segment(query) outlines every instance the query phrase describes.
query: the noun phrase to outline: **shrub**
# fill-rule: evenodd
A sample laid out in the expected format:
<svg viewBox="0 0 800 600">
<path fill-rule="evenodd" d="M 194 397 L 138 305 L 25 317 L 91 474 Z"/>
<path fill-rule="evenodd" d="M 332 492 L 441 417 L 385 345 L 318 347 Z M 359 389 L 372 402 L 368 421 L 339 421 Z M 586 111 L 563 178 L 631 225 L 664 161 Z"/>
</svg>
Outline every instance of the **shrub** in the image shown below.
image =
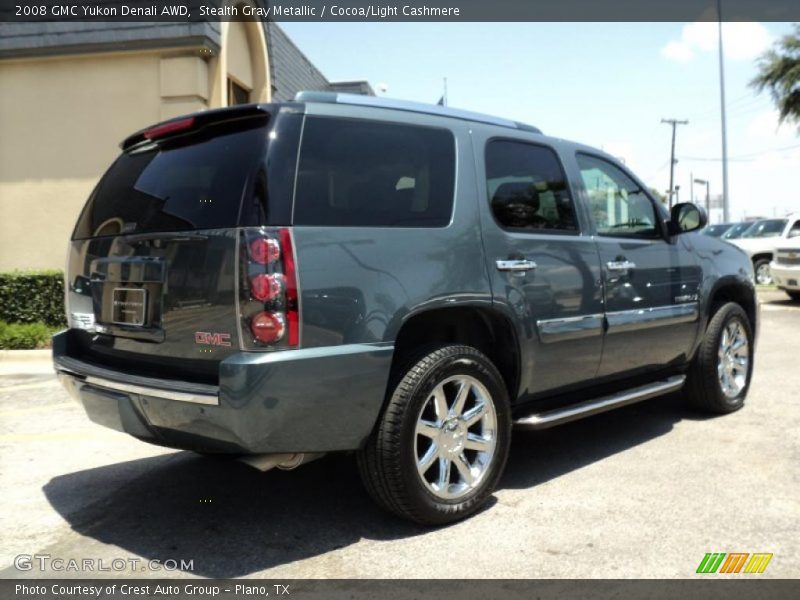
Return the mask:
<svg viewBox="0 0 800 600">
<path fill-rule="evenodd" d="M 0 273 L 0 320 L 9 323 L 42 323 L 52 326 L 62 326 L 66 325 L 64 303 L 63 272 L 54 270 L 46 271 L 19 271 Z"/>
<path fill-rule="evenodd" d="M 0 321 L 0 349 L 33 349 L 49 347 L 52 335 L 58 328 L 49 326 L 43 323 L 12 323 L 10 324 Z"/>
</svg>

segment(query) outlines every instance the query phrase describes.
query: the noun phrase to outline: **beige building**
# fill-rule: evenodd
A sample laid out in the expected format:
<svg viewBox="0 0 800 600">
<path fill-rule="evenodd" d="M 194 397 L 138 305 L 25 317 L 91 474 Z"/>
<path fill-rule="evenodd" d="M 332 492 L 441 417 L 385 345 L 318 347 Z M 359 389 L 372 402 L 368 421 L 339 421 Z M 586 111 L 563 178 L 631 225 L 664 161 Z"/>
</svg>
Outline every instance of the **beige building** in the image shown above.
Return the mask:
<svg viewBox="0 0 800 600">
<path fill-rule="evenodd" d="M 162 23 L 78 23 L 3 25 L 0 34 L 0 271 L 34 268 L 63 268 L 66 246 L 78 214 L 99 177 L 118 153 L 118 145 L 125 136 L 150 124 L 188 112 L 249 102 L 284 101 L 301 89 L 336 90 L 274 23 L 250 22 Z"/>
</svg>

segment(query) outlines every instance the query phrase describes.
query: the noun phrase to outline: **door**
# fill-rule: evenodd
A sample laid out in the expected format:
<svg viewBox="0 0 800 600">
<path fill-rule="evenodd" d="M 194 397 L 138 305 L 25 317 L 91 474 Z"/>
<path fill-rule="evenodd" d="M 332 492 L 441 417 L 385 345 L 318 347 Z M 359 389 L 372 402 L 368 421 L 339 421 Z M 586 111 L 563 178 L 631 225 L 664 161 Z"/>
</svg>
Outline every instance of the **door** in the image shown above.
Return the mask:
<svg viewBox="0 0 800 600">
<path fill-rule="evenodd" d="M 698 296 L 701 274 L 685 238 L 667 236 L 663 215 L 641 185 L 620 166 L 598 156 L 580 153 L 576 157 L 590 214 L 595 229 L 605 291 L 606 335 L 599 375 L 611 375 L 644 369 L 652 369 L 685 362 L 697 334 L 698 320 Z"/>
<path fill-rule="evenodd" d="M 485 188 L 480 210 L 488 270 L 492 284 L 494 302 L 511 315 L 520 333 L 522 394 L 532 394 L 591 379 L 596 375 L 602 348 L 603 318 L 601 277 L 597 252 L 592 237 L 581 235 L 581 221 L 560 160 L 552 147 L 517 139 L 475 137 L 479 169 L 484 169 Z"/>
</svg>

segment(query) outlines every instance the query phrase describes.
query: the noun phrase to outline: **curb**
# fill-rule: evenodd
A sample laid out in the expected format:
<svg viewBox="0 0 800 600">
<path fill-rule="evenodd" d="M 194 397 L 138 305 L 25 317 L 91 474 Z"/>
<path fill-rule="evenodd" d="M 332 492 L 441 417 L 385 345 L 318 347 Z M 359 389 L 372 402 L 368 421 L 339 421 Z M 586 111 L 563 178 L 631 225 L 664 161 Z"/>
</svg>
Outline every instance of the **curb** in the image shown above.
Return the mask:
<svg viewBox="0 0 800 600">
<path fill-rule="evenodd" d="M 22 362 L 45 361 L 51 360 L 52 354 L 52 349 L 38 349 L 36 350 L 0 350 L 0 362 L 8 361 L 11 362 Z"/>
</svg>

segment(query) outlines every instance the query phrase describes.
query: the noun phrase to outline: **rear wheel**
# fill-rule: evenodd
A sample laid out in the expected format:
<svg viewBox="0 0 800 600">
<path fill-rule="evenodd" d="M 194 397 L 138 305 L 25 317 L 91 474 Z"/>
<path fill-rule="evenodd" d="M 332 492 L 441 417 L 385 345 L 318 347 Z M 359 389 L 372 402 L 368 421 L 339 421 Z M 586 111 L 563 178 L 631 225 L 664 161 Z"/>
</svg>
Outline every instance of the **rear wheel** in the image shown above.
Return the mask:
<svg viewBox="0 0 800 600">
<path fill-rule="evenodd" d="M 743 405 L 749 388 L 753 365 L 753 335 L 751 326 L 747 315 L 740 305 L 733 303 L 726 303 L 717 310 L 710 322 L 689 372 L 684 392 L 691 405 L 701 411 L 719 414 L 726 414 L 740 409 Z"/>
<path fill-rule="evenodd" d="M 754 262 L 755 279 L 757 284 L 762 285 L 768 285 L 772 283 L 772 279 L 769 259 L 759 259 Z"/>
<path fill-rule="evenodd" d="M 477 511 L 493 491 L 504 469 L 509 447 L 511 423 L 508 396 L 503 379 L 492 362 L 475 348 L 459 345 L 448 345 L 429 352 L 407 369 L 397 384 L 375 431 L 358 457 L 359 469 L 366 488 L 378 503 L 395 514 L 422 524 L 444 524 L 461 519 Z"/>
</svg>

